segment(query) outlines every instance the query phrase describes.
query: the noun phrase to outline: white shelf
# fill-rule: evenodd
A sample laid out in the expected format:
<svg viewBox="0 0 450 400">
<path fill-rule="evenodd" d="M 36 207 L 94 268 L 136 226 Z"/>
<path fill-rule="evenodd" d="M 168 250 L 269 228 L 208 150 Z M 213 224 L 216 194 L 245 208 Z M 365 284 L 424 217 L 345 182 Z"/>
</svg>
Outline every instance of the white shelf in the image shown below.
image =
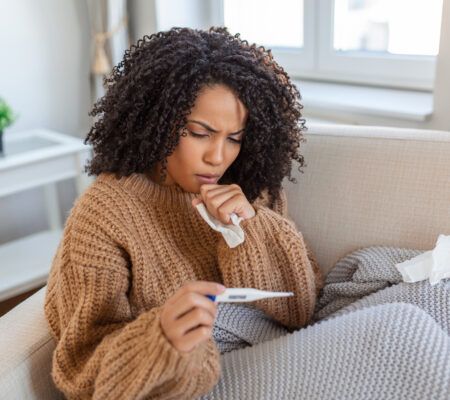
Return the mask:
<svg viewBox="0 0 450 400">
<path fill-rule="evenodd" d="M 62 222 L 56 185 L 59 181 L 70 178 L 75 178 L 77 194 L 81 194 L 93 179 L 85 174 L 84 166 L 91 153 L 91 148 L 83 143 L 81 139 L 46 129 L 35 129 L 21 132 L 5 132 L 5 157 L 0 158 L 0 197 L 9 196 L 22 191 L 37 187 L 42 187 L 44 191 L 48 223 L 50 230 L 41 232 L 24 238 L 0 245 L 0 302 L 33 289 L 46 283 L 51 266 L 62 232 Z"/>
<path fill-rule="evenodd" d="M 33 289 L 46 283 L 50 269 L 52 260 L 55 254 L 62 232 L 61 230 L 50 230 L 41 232 L 1 245 L 0 246 L 0 258 L 2 267 L 0 270 L 0 302 Z"/>
<path fill-rule="evenodd" d="M 90 148 L 79 139 L 55 132 L 43 129 L 36 129 L 22 132 L 5 132 L 4 143 L 6 157 L 0 159 L 0 197 L 16 193 L 25 190 L 66 179 L 72 177 L 76 177 L 80 180 L 87 179 L 82 170 L 85 160 L 88 156 Z M 87 186 L 86 182 L 80 182 L 80 186 Z"/>
</svg>

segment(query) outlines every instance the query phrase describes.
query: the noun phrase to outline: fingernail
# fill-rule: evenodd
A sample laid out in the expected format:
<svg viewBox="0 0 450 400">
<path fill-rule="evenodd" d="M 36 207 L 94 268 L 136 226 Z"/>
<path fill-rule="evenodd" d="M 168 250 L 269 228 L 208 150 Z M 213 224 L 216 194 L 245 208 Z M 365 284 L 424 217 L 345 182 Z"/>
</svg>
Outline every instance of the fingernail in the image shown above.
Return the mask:
<svg viewBox="0 0 450 400">
<path fill-rule="evenodd" d="M 217 284 L 218 289 L 220 290 L 224 290 L 227 288 L 225 286 L 221 284 Z"/>
</svg>

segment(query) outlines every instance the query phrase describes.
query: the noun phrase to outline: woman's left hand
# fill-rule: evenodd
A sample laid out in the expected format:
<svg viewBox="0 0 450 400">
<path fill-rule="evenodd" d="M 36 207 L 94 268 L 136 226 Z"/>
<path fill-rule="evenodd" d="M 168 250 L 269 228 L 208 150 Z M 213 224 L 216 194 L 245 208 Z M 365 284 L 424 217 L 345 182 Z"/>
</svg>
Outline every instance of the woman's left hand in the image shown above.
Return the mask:
<svg viewBox="0 0 450 400">
<path fill-rule="evenodd" d="M 201 202 L 205 203 L 205 205 L 210 214 L 226 225 L 231 223 L 230 213 L 234 213 L 245 219 L 253 218 L 256 214 L 255 210 L 246 197 L 239 185 L 235 184 L 228 185 L 210 184 L 203 184 L 200 188 L 200 194 L 192 200 L 192 204 L 194 207 Z"/>
</svg>

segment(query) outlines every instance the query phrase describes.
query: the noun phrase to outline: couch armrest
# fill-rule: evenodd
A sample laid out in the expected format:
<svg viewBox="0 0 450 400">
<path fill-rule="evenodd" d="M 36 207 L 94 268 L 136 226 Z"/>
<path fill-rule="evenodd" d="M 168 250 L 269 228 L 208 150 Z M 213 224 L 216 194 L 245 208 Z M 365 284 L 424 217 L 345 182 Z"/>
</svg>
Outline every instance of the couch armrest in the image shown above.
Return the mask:
<svg viewBox="0 0 450 400">
<path fill-rule="evenodd" d="M 9 399 L 65 399 L 55 386 L 51 377 L 52 354 L 55 347 L 55 343 L 48 329 L 44 314 L 44 299 L 47 286 L 45 286 L 0 318 L 0 398 Z"/>
</svg>

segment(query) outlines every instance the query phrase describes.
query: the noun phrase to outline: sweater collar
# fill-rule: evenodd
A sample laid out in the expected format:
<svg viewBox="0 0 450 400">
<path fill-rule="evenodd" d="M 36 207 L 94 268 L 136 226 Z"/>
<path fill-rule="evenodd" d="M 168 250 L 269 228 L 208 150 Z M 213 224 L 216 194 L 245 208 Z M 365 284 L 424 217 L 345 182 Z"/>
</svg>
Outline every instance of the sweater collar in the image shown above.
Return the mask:
<svg viewBox="0 0 450 400">
<path fill-rule="evenodd" d="M 117 178 L 113 173 L 102 173 L 97 177 L 102 181 L 120 185 L 125 190 L 140 198 L 146 203 L 150 202 L 161 206 L 178 209 L 185 208 L 192 209 L 193 207 L 191 201 L 196 197 L 195 193 L 187 192 L 177 184 L 166 186 L 158 184 L 153 181 L 147 176 L 141 173 L 135 173 L 131 175 Z"/>
</svg>

